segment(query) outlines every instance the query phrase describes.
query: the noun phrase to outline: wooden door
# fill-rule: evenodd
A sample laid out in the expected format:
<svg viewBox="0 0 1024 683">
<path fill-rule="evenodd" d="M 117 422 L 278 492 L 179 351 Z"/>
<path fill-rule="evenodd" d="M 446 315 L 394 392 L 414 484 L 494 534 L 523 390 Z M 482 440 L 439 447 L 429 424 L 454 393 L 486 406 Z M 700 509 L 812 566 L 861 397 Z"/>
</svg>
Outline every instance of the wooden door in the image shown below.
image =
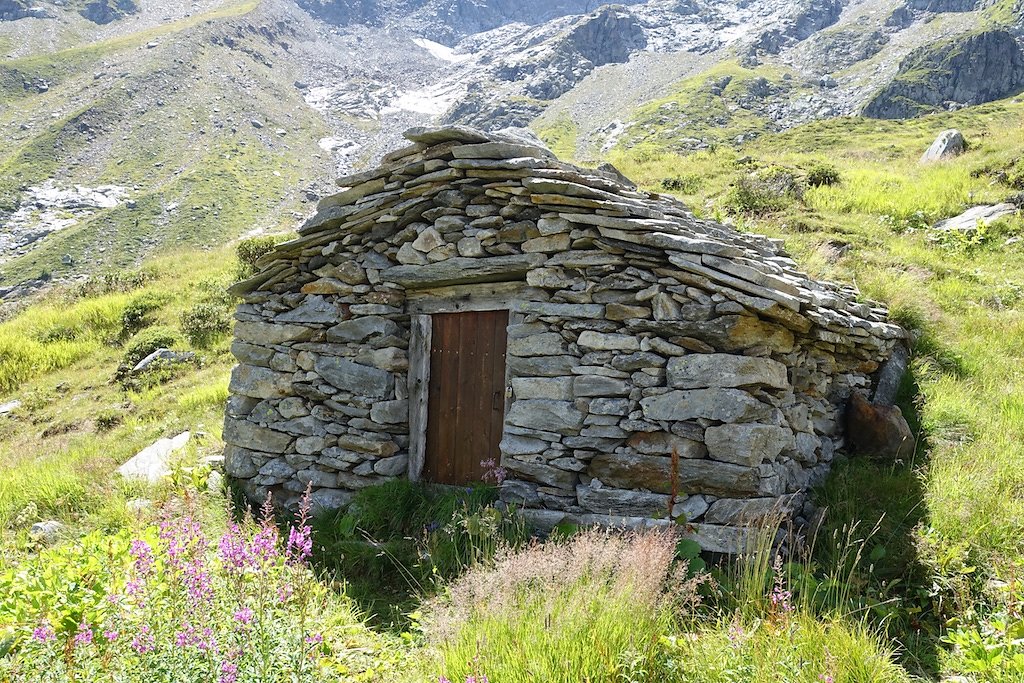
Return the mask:
<svg viewBox="0 0 1024 683">
<path fill-rule="evenodd" d="M 503 437 L 508 311 L 484 311 L 432 315 L 426 446 L 423 476 L 429 481 L 453 485 L 461 485 L 484 479 L 485 469 L 480 462 L 491 459 L 500 461 L 499 443 Z"/>
</svg>

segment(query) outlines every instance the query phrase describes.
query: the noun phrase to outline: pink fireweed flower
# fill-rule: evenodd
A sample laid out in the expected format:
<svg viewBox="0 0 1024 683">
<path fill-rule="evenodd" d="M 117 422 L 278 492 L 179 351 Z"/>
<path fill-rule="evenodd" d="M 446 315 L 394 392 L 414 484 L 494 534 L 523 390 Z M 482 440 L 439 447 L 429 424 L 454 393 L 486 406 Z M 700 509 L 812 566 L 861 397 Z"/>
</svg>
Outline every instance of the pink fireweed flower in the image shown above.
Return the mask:
<svg viewBox="0 0 1024 683">
<path fill-rule="evenodd" d="M 139 540 L 133 540 L 130 547 L 129 552 L 134 559 L 134 568 L 138 575 L 143 576 L 147 576 L 151 571 L 153 567 L 154 559 L 151 547 L 145 541 Z"/>
<path fill-rule="evenodd" d="M 288 602 L 294 595 L 294 590 L 291 584 L 284 584 L 283 586 L 279 587 L 277 591 L 278 601 L 283 604 Z"/>
<path fill-rule="evenodd" d="M 49 623 L 44 622 L 34 629 L 32 633 L 32 639 L 40 643 L 45 643 L 56 639 L 56 633 Z"/>
<path fill-rule="evenodd" d="M 313 635 L 305 637 L 305 643 L 313 645 L 320 645 L 323 641 L 323 635 L 318 633 Z"/>
<path fill-rule="evenodd" d="M 303 525 L 297 528 L 293 527 L 290 529 L 289 536 L 286 548 L 286 555 L 290 561 L 297 564 L 303 562 L 311 556 L 312 547 L 311 528 L 307 525 Z"/>
<path fill-rule="evenodd" d="M 438 683 L 451 683 L 450 679 L 443 675 L 440 675 L 438 679 Z"/>
<path fill-rule="evenodd" d="M 237 665 L 230 661 L 226 661 L 221 664 L 221 673 L 219 679 L 218 678 L 219 683 L 236 683 L 238 675 L 238 669 Z"/>
<path fill-rule="evenodd" d="M 155 648 L 155 639 L 148 625 L 144 624 L 139 627 L 138 633 L 131 642 L 131 646 L 138 654 L 146 654 L 152 652 Z"/>
<path fill-rule="evenodd" d="M 248 568 L 252 566 L 252 559 L 250 549 L 242 535 L 238 524 L 232 524 L 221 538 L 218 545 L 220 559 L 222 564 L 229 573 L 242 573 Z"/>
<path fill-rule="evenodd" d="M 271 525 L 270 526 L 264 525 L 260 529 L 253 537 L 249 545 L 249 551 L 251 566 L 258 568 L 274 562 L 279 556 L 278 544 L 279 536 L 277 528 Z"/>
<path fill-rule="evenodd" d="M 114 630 L 108 630 L 103 632 L 103 637 L 109 642 L 114 642 L 118 639 L 119 635 L 120 635 L 118 631 Z"/>
<path fill-rule="evenodd" d="M 820 674 L 818 678 L 823 683 L 834 683 L 834 677 L 830 674 Z"/>
<path fill-rule="evenodd" d="M 207 627 L 202 630 L 201 637 L 196 644 L 197 649 L 203 652 L 217 651 L 216 641 L 214 637 L 211 627 Z"/>
<path fill-rule="evenodd" d="M 233 617 L 235 621 L 239 622 L 240 624 L 247 625 L 251 624 L 254 618 L 254 612 L 248 607 L 244 607 L 234 613 Z"/>
<path fill-rule="evenodd" d="M 87 622 L 84 619 L 79 625 L 79 629 L 74 638 L 74 643 L 77 645 L 87 645 L 92 643 L 94 634 Z"/>
</svg>

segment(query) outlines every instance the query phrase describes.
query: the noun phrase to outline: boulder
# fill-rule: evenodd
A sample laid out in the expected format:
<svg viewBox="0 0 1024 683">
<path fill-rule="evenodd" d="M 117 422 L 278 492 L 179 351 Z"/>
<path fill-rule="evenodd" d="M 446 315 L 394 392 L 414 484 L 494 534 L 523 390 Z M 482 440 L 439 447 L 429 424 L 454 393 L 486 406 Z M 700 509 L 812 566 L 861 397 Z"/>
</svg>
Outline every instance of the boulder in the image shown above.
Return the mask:
<svg viewBox="0 0 1024 683">
<path fill-rule="evenodd" d="M 170 475 L 172 462 L 175 454 L 183 449 L 191 438 L 191 433 L 186 431 L 173 438 L 160 439 L 138 453 L 119 467 L 117 471 L 121 476 L 127 479 L 144 481 L 153 484 Z"/>
<path fill-rule="evenodd" d="M 929 163 L 953 157 L 963 153 L 966 149 L 966 142 L 961 132 L 955 129 L 952 129 L 941 132 L 921 158 L 921 163 Z"/>
<path fill-rule="evenodd" d="M 912 455 L 916 447 L 915 438 L 904 416 L 898 407 L 876 405 L 869 402 L 859 393 L 853 393 L 846 409 L 846 434 L 854 453 L 890 458 L 905 458 Z"/>
<path fill-rule="evenodd" d="M 29 533 L 31 537 L 46 543 L 51 543 L 57 539 L 66 527 L 61 522 L 54 520 L 48 520 L 34 523 L 31 527 Z"/>
<path fill-rule="evenodd" d="M 945 232 L 951 231 L 970 232 L 975 231 L 981 225 L 985 225 L 1000 218 L 1012 215 L 1019 211 L 1018 207 L 1010 202 L 996 205 L 982 205 L 973 207 L 960 215 L 937 222 L 933 227 L 934 231 Z"/>
</svg>

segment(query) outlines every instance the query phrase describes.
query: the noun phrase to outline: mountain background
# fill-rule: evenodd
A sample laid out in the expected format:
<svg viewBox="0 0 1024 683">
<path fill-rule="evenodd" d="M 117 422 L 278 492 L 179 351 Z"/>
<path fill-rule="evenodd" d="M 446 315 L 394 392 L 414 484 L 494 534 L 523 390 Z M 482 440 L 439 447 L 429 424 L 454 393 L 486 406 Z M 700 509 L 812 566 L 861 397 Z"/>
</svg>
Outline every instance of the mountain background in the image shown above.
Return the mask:
<svg viewBox="0 0 1024 683">
<path fill-rule="evenodd" d="M 400 141 L 405 128 L 431 122 L 465 123 L 488 129 L 529 125 L 565 156 L 592 164 L 622 151 L 648 148 L 683 153 L 743 144 L 811 121 L 859 115 L 876 119 L 907 119 L 1011 97 L 1024 90 L 1024 5 L 1020 0 L 766 0 L 656 0 L 604 6 L 591 0 L 194 0 L 0 0 L 0 258 L 0 295 L 9 303 L 45 285 L 104 269 L 129 267 L 166 248 L 216 245 L 239 236 L 290 229 L 330 190 L 334 177 L 371 164 Z"/>
</svg>

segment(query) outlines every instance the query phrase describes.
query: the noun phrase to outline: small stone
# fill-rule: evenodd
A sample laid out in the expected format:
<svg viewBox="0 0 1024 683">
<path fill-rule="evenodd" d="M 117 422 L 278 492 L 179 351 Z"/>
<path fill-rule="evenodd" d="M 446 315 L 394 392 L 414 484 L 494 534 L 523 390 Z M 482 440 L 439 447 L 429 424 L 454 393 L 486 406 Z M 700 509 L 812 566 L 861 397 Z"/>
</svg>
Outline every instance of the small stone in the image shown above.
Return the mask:
<svg viewBox="0 0 1024 683">
<path fill-rule="evenodd" d="M 421 252 L 426 253 L 438 248 L 446 244 L 444 239 L 435 227 L 427 227 L 412 243 L 413 248 Z"/>
<path fill-rule="evenodd" d="M 30 528 L 29 533 L 31 537 L 46 543 L 53 543 L 61 534 L 65 528 L 61 522 L 54 520 L 49 520 L 34 523 Z"/>
<path fill-rule="evenodd" d="M 638 351 L 640 347 L 639 340 L 635 337 L 619 334 L 609 334 L 588 330 L 582 333 L 578 339 L 578 343 L 581 348 L 586 348 L 592 350 L 600 350 L 623 351 L 627 352 Z"/>
</svg>

